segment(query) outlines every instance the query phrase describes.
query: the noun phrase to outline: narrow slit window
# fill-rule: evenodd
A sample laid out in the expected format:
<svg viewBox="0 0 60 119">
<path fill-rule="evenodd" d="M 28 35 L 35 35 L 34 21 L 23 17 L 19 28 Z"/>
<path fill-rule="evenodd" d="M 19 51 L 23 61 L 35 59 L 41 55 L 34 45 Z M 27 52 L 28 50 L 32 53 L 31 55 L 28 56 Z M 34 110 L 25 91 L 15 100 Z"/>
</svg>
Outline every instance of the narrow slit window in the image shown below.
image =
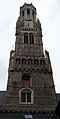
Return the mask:
<svg viewBox="0 0 60 119">
<path fill-rule="evenodd" d="M 21 102 L 26 102 L 26 93 L 22 92 L 21 95 Z"/>
<path fill-rule="evenodd" d="M 34 18 L 34 11 L 32 11 L 33 16 Z"/>
<path fill-rule="evenodd" d="M 24 16 L 24 11 L 22 11 L 22 16 Z"/>
<path fill-rule="evenodd" d="M 24 43 L 27 44 L 28 44 L 28 34 L 26 32 L 24 35 Z"/>
<path fill-rule="evenodd" d="M 27 14 L 30 15 L 30 9 L 27 9 Z"/>
<path fill-rule="evenodd" d="M 30 44 L 33 44 L 34 42 L 34 38 L 32 33 L 31 32 L 29 36 L 30 38 Z"/>
</svg>

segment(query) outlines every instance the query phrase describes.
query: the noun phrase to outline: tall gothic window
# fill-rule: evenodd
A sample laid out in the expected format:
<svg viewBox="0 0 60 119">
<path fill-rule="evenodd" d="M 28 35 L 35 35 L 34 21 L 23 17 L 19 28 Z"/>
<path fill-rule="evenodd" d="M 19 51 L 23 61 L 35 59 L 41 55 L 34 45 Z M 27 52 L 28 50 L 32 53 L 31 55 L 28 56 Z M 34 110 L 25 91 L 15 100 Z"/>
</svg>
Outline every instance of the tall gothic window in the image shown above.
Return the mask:
<svg viewBox="0 0 60 119">
<path fill-rule="evenodd" d="M 28 34 L 26 32 L 24 35 L 24 43 L 26 43 L 27 45 L 28 41 Z"/>
<path fill-rule="evenodd" d="M 24 33 L 24 43 L 27 44 L 29 43 L 32 44 L 34 43 L 34 38 L 32 33 L 28 34 L 29 33 Z M 29 41 L 29 42 L 28 43 L 28 41 Z"/>
<path fill-rule="evenodd" d="M 22 12 L 22 16 L 24 16 L 24 9 Z"/>
<path fill-rule="evenodd" d="M 30 33 L 29 36 L 30 40 L 30 44 L 33 44 L 34 42 L 34 38 L 32 33 Z"/>
<path fill-rule="evenodd" d="M 27 14 L 30 15 L 30 9 L 27 9 Z"/>
</svg>

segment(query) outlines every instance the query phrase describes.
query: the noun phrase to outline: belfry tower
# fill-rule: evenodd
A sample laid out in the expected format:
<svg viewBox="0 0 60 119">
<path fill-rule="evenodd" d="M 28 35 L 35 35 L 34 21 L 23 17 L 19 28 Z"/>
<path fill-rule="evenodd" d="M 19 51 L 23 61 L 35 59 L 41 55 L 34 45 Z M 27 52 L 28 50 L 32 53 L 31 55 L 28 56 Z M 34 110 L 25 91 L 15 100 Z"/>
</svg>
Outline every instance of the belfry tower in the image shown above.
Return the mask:
<svg viewBox="0 0 60 119">
<path fill-rule="evenodd" d="M 26 4 L 26 3 L 21 7 L 20 8 L 20 14 L 17 20 L 16 25 L 16 34 L 15 50 L 12 50 L 10 53 L 9 67 L 8 72 L 8 78 L 7 89 L 7 93 L 6 106 L 10 107 L 12 106 L 14 110 L 23 111 L 54 111 L 56 106 L 56 96 L 54 84 L 51 63 L 48 50 L 47 52 L 46 50 L 44 54 L 43 48 L 42 35 L 42 30 L 40 21 L 36 17 L 36 8 L 32 5 L 34 4 Z"/>
</svg>

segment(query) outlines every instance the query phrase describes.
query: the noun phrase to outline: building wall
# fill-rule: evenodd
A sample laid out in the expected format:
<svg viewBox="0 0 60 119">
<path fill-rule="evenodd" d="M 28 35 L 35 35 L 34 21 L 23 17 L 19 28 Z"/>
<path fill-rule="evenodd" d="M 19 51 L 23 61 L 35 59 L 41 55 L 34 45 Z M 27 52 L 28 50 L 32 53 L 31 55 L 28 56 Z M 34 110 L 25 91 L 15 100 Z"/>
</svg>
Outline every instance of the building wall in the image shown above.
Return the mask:
<svg viewBox="0 0 60 119">
<path fill-rule="evenodd" d="M 11 106 L 12 104 L 15 109 L 15 106 L 19 108 L 16 109 L 25 110 L 48 110 L 50 111 L 55 109 L 56 105 L 56 96 L 54 84 L 53 77 L 52 68 L 50 58 L 48 51 L 45 51 L 45 54 L 43 49 L 42 32 L 41 24 L 39 20 L 39 19 L 36 18 L 36 8 L 31 4 L 24 4 L 20 9 L 20 15 L 16 23 L 16 34 L 15 50 L 12 50 L 10 53 L 9 67 L 8 71 L 8 75 L 7 92 L 6 105 Z M 21 100 L 22 94 L 23 93 L 24 97 L 26 94 L 26 101 L 28 100 L 28 96 L 30 93 L 31 98 L 31 102 L 22 102 Z M 29 82 L 31 83 L 26 83 Z"/>
</svg>

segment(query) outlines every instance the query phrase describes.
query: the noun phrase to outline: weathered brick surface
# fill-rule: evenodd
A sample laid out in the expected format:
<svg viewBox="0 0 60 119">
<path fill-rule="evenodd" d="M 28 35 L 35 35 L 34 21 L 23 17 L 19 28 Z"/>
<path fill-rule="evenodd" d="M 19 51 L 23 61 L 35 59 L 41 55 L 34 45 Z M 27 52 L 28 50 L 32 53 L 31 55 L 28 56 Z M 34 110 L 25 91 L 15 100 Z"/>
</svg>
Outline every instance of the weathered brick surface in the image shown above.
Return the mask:
<svg viewBox="0 0 60 119">
<path fill-rule="evenodd" d="M 39 20 L 36 20 L 36 10 L 32 5 L 32 4 L 29 5 L 25 4 L 21 9 L 21 13 L 16 23 L 16 35 L 15 50 L 12 50 L 10 54 L 10 59 L 9 64 L 8 75 L 7 92 L 6 102 L 7 108 L 11 109 L 11 104 L 12 106 L 13 104 L 13 109 L 14 109 L 16 105 L 16 109 L 19 110 L 54 110 L 56 105 L 56 97 L 54 84 L 52 70 L 51 63 L 50 59 L 49 54 L 46 50 L 44 55 L 43 47 L 42 36 L 42 31 L 41 24 Z M 33 104 L 20 104 L 19 101 L 20 98 L 19 95 L 20 90 L 24 88 L 28 88 L 32 90 L 33 92 L 33 97 L 32 95 L 33 100 Z M 29 74 L 30 76 L 31 85 L 30 87 L 28 86 L 23 87 L 22 84 L 22 75 L 25 74 Z M 25 14 L 24 18 L 21 16 L 22 12 L 22 10 L 26 10 L 27 11 L 27 8 L 29 8 L 32 14 L 31 8 L 33 10 L 35 14 L 34 18 L 31 13 L 29 16 L 26 14 L 27 12 L 25 12 Z M 24 33 L 27 33 L 28 35 L 28 44 L 24 43 Z M 34 43 L 30 43 L 29 34 L 32 33 L 34 39 Z M 9 105 L 10 107 L 8 107 Z"/>
</svg>

